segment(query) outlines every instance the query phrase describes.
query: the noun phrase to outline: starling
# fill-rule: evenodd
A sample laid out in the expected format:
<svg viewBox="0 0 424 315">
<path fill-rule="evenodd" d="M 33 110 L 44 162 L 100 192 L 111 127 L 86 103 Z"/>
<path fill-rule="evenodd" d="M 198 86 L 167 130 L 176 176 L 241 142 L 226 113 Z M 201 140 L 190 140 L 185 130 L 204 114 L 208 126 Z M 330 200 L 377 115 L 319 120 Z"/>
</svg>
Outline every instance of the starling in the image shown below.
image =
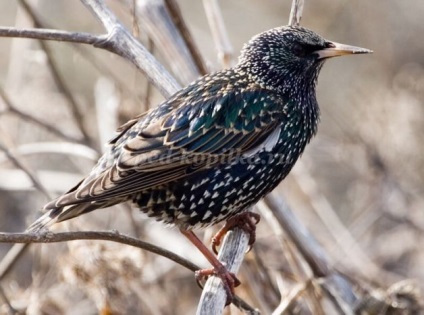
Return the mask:
<svg viewBox="0 0 424 315">
<path fill-rule="evenodd" d="M 319 72 L 325 60 L 330 57 L 352 54 L 371 53 L 369 50 L 328 41 L 311 31 L 301 27 L 284 26 L 272 29 L 255 36 L 244 46 L 236 66 L 202 77 L 181 90 L 155 108 L 129 121 L 118 129 L 118 135 L 110 141 L 108 149 L 87 177 L 66 193 L 45 205 L 43 210 L 48 212 L 30 226 L 28 231 L 35 232 L 56 222 L 61 222 L 94 210 L 110 206 L 130 200 L 149 216 L 168 224 L 176 225 L 187 238 L 199 248 L 212 265 L 213 269 L 201 270 L 199 275 L 215 274 L 221 278 L 230 300 L 239 282 L 234 274 L 230 273 L 193 233 L 194 228 L 206 227 L 221 222 L 228 222 L 215 240 L 215 245 L 219 244 L 219 239 L 228 228 L 237 224 L 251 233 L 250 243 L 254 242 L 254 228 L 260 216 L 245 211 L 277 186 L 287 175 L 317 130 L 319 111 L 315 89 Z"/>
</svg>

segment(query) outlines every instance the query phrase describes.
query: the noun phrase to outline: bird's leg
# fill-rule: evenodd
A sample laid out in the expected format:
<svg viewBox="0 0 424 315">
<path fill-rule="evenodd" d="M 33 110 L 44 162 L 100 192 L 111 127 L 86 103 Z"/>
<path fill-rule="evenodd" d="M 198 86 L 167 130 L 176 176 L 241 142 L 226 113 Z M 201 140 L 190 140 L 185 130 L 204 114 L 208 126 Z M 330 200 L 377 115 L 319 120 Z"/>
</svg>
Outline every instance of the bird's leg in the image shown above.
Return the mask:
<svg viewBox="0 0 424 315">
<path fill-rule="evenodd" d="M 256 239 L 256 224 L 258 224 L 260 220 L 260 215 L 256 213 L 250 211 L 246 211 L 236 215 L 227 220 L 225 224 L 215 235 L 212 239 L 212 248 L 214 253 L 217 254 L 217 249 L 216 247 L 220 245 L 222 237 L 230 230 L 235 227 L 238 227 L 245 231 L 249 236 L 249 251 L 251 246 L 252 246 Z"/>
<path fill-rule="evenodd" d="M 228 271 L 227 269 L 217 258 L 202 242 L 191 230 L 180 229 L 181 233 L 189 239 L 201 252 L 205 257 L 211 264 L 214 267 L 210 269 L 203 269 L 196 271 L 195 275 L 197 280 L 199 281 L 204 278 L 213 275 L 219 277 L 222 281 L 225 291 L 226 289 L 227 297 L 226 305 L 230 304 L 233 298 L 234 294 L 234 287 L 240 286 L 240 282 L 234 273 Z"/>
</svg>

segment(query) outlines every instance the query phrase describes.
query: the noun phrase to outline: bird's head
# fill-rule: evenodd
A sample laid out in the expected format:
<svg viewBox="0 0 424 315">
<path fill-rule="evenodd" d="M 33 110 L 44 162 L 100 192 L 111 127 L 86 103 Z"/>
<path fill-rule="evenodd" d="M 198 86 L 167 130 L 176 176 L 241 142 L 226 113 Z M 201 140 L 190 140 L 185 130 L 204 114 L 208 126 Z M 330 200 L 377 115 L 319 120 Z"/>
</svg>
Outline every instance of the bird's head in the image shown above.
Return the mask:
<svg viewBox="0 0 424 315">
<path fill-rule="evenodd" d="M 331 57 L 353 54 L 360 54 L 373 52 L 367 49 L 345 45 L 329 41 L 312 31 L 301 27 L 284 26 L 272 29 L 259 34 L 253 37 L 244 47 L 240 56 L 238 66 L 255 80 L 259 83 L 268 87 L 290 93 L 300 89 L 314 89 L 319 72 L 325 60 Z"/>
</svg>

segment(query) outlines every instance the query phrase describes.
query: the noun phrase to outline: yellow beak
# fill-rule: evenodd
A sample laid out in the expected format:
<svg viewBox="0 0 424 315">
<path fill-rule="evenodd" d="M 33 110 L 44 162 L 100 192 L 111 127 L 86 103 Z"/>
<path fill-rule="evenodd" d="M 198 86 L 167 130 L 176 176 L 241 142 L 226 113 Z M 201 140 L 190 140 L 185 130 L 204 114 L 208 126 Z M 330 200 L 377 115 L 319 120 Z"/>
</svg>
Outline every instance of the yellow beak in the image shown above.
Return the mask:
<svg viewBox="0 0 424 315">
<path fill-rule="evenodd" d="M 328 42 L 328 48 L 323 49 L 315 51 L 318 55 L 318 59 L 321 59 L 334 57 L 353 54 L 364 54 L 373 53 L 373 51 L 368 49 L 352 46 L 342 44 L 334 42 Z"/>
</svg>

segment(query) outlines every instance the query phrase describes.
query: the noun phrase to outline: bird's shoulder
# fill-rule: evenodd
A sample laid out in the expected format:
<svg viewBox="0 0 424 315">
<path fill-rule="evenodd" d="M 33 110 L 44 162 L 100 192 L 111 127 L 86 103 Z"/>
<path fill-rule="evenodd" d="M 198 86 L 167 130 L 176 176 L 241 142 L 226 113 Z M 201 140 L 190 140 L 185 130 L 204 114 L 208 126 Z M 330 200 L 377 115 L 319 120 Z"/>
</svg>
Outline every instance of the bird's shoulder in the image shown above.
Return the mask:
<svg viewBox="0 0 424 315">
<path fill-rule="evenodd" d="M 285 99 L 275 91 L 255 82 L 244 73 L 233 69 L 228 69 L 204 76 L 181 90 L 155 108 L 129 121 L 118 129 L 119 134 L 109 142 L 113 145 L 118 145 L 141 134 L 151 137 L 155 134 L 163 137 L 166 133 L 174 133 L 179 130 L 188 130 L 190 134 L 201 130 L 205 131 L 212 127 L 216 127 L 239 132 L 250 132 L 267 124 L 276 116 L 284 114 Z"/>
<path fill-rule="evenodd" d="M 212 167 L 221 160 L 208 158 L 226 156 L 228 161 L 232 161 L 235 157 L 245 154 L 251 155 L 276 143 L 275 136 L 284 111 L 284 101 L 273 91 L 256 84 L 242 74 L 227 70 L 204 77 L 191 84 L 157 107 L 124 124 L 119 130 L 120 134 L 111 141 L 111 145 L 87 178 L 76 188 L 55 202 L 55 206 L 95 200 L 105 200 L 119 197 L 171 182 L 206 167 Z"/>
</svg>

